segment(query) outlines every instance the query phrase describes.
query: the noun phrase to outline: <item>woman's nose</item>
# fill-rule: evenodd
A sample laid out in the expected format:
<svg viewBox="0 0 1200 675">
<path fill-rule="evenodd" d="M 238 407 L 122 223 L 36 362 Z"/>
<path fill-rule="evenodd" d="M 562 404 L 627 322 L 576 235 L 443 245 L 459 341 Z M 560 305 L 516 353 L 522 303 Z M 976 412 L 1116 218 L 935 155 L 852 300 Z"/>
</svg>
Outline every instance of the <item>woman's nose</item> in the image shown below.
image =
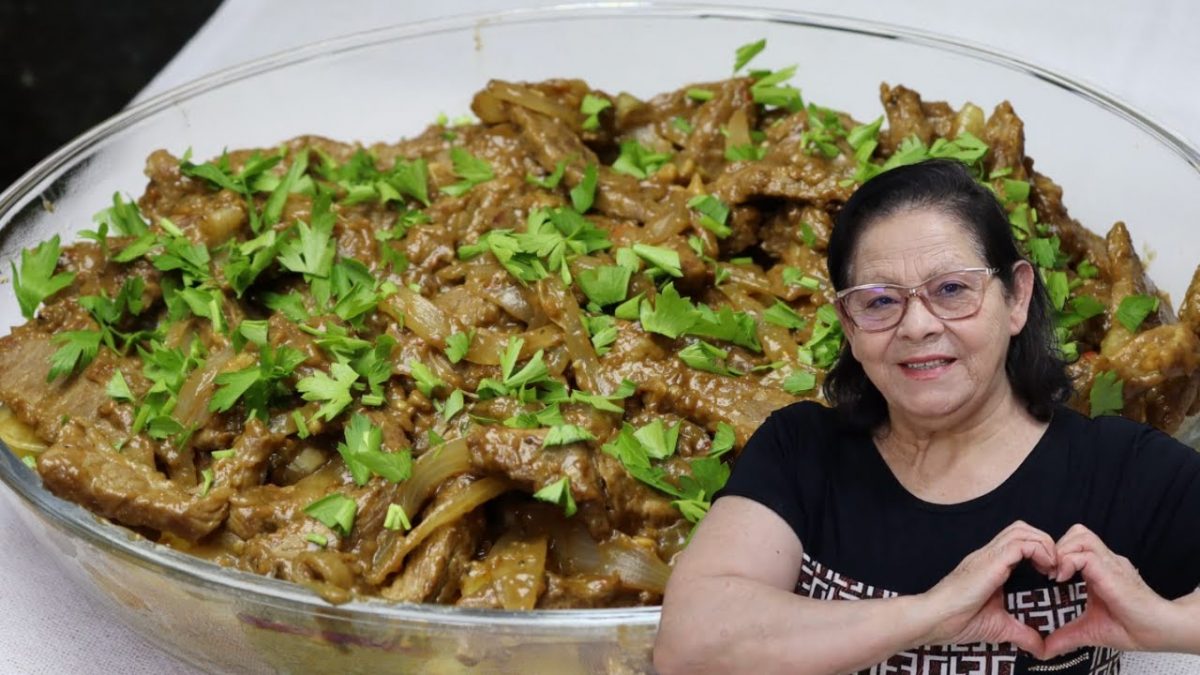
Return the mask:
<svg viewBox="0 0 1200 675">
<path fill-rule="evenodd" d="M 941 332 L 944 328 L 944 322 L 933 314 L 923 296 L 915 294 L 907 300 L 905 311 L 897 328 L 897 334 L 912 340 L 919 340 Z"/>
</svg>

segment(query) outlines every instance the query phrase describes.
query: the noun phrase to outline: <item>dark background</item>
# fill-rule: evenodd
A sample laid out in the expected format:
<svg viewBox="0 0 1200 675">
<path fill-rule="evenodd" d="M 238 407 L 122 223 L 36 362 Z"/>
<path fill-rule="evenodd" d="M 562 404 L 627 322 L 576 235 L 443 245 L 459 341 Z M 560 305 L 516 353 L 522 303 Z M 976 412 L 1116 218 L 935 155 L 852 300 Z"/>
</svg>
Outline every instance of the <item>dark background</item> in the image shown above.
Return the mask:
<svg viewBox="0 0 1200 675">
<path fill-rule="evenodd" d="M 187 42 L 221 3 L 217 0 L 0 0 L 0 192 L 44 157 L 79 134 L 121 110 Z"/>
</svg>

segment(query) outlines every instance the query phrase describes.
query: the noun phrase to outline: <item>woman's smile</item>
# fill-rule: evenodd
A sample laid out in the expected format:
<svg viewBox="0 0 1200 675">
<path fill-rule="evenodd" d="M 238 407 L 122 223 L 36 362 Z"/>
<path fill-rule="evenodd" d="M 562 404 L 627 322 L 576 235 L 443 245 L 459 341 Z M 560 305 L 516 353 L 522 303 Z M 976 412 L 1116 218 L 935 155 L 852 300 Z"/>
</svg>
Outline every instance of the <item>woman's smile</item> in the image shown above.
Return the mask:
<svg viewBox="0 0 1200 675">
<path fill-rule="evenodd" d="M 915 380 L 932 380 L 937 379 L 948 373 L 957 360 L 950 357 L 938 356 L 919 357 L 903 361 L 898 365 L 905 377 Z"/>
</svg>

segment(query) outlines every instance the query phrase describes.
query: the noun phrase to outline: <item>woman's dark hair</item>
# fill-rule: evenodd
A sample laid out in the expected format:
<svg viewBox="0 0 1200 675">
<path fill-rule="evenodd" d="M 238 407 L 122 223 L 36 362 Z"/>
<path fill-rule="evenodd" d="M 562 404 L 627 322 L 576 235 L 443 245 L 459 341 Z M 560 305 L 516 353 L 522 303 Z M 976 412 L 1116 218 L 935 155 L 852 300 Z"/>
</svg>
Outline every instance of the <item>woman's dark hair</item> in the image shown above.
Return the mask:
<svg viewBox="0 0 1200 675">
<path fill-rule="evenodd" d="M 1006 296 L 1014 291 L 1014 264 L 1023 259 L 1014 241 L 1006 213 L 992 192 L 975 180 L 965 165 L 956 160 L 934 159 L 886 171 L 863 184 L 843 206 L 830 238 L 827 255 L 829 277 L 837 291 L 850 286 L 850 264 L 860 237 L 872 224 L 897 213 L 923 209 L 936 210 L 958 221 L 971 237 L 988 266 L 999 269 L 997 277 L 1003 282 Z M 1034 417 L 1047 422 L 1055 406 L 1069 398 L 1072 388 L 1054 331 L 1048 294 L 1039 274 L 1035 270 L 1033 291 L 1025 326 L 1009 343 L 1005 366 L 1013 390 Z M 844 343 L 837 361 L 822 384 L 825 397 L 846 421 L 856 427 L 874 431 L 888 420 L 887 402 L 850 351 L 849 344 Z"/>
</svg>

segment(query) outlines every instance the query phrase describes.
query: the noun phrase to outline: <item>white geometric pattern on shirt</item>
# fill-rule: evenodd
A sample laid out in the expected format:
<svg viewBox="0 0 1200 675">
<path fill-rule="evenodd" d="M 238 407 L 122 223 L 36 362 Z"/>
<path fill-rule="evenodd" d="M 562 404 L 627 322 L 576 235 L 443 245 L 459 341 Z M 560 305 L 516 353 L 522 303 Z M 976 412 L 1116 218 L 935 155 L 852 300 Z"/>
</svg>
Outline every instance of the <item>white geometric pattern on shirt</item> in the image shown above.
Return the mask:
<svg viewBox="0 0 1200 675">
<path fill-rule="evenodd" d="M 858 675 L 1013 675 L 1018 657 L 1018 649 L 1010 644 L 979 643 L 971 645 L 926 646 L 896 654 L 886 661 L 861 671 Z M 1028 591 L 1006 594 L 1006 608 L 1019 619 L 1045 635 L 1073 620 L 1082 613 L 1087 597 L 1085 582 L 1074 582 Z M 823 600 L 879 599 L 897 597 L 899 593 L 857 581 L 825 566 L 805 553 L 796 590 L 796 594 Z M 1092 649 L 1088 673 L 1092 675 L 1120 675 L 1120 651 L 1104 648 Z"/>
</svg>

